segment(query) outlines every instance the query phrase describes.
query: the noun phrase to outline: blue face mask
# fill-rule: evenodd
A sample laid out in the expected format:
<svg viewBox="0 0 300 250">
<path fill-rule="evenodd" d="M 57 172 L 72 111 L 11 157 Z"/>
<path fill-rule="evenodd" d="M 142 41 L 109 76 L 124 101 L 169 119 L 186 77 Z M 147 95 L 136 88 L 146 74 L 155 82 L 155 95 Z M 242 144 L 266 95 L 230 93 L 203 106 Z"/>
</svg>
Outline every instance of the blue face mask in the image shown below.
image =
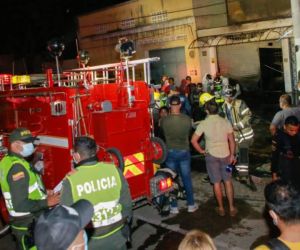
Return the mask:
<svg viewBox="0 0 300 250">
<path fill-rule="evenodd" d="M 88 250 L 88 237 L 86 232 L 84 230 L 84 234 L 83 238 L 84 236 L 84 241 L 85 245 L 84 250 Z"/>
<path fill-rule="evenodd" d="M 33 154 L 34 150 L 34 148 L 33 143 L 25 143 L 27 144 L 23 144 L 23 149 L 20 153 L 23 157 L 27 157 Z"/>
</svg>

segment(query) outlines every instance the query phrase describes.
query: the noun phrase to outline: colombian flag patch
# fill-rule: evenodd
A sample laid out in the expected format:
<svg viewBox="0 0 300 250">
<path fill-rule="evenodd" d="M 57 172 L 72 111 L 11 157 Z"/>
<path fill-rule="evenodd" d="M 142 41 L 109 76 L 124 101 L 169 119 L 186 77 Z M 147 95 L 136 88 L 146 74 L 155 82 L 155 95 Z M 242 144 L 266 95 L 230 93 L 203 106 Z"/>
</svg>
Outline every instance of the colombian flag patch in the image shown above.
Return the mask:
<svg viewBox="0 0 300 250">
<path fill-rule="evenodd" d="M 13 175 L 12 176 L 13 181 L 17 181 L 25 177 L 25 176 L 24 172 L 19 172 Z"/>
</svg>

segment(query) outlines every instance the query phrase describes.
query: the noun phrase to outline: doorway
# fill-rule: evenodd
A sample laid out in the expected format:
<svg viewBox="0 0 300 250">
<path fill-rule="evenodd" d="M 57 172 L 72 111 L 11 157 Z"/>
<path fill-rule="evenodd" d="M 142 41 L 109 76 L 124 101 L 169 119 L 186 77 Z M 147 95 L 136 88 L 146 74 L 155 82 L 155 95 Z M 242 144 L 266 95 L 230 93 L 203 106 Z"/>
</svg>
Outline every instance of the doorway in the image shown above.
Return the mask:
<svg viewBox="0 0 300 250">
<path fill-rule="evenodd" d="M 259 48 L 260 68 L 261 72 L 260 87 L 263 92 L 278 92 L 282 93 L 285 89 L 284 80 L 282 52 L 282 48 Z"/>
<path fill-rule="evenodd" d="M 155 82 L 155 83 L 159 83 L 160 82 L 161 76 L 166 75 L 175 79 L 175 83 L 178 87 L 179 86 L 182 79 L 185 79 L 187 73 L 185 56 L 184 47 L 180 47 L 176 48 L 166 49 L 155 50 L 149 51 L 149 56 L 152 57 L 159 57 L 161 61 L 154 63 L 150 64 L 151 74 L 151 80 Z"/>
</svg>

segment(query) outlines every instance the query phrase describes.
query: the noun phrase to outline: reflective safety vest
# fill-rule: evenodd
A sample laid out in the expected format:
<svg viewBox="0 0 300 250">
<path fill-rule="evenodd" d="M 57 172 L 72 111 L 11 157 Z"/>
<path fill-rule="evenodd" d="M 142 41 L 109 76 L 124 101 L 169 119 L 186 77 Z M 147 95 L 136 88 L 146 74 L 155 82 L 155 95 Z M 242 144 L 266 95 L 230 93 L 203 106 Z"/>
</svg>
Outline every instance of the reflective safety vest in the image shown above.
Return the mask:
<svg viewBox="0 0 300 250">
<path fill-rule="evenodd" d="M 19 164 L 23 166 L 29 177 L 28 199 L 35 200 L 41 200 L 46 199 L 46 196 L 44 186 L 40 176 L 32 171 L 28 162 L 24 159 L 20 158 L 16 156 L 6 155 L 0 163 L 0 180 L 2 192 L 4 197 L 7 209 L 9 213 L 12 217 L 19 217 L 31 214 L 30 212 L 16 212 L 14 209 L 11 196 L 9 182 L 8 184 L 7 177 L 9 172 L 13 164 Z"/>
<path fill-rule="evenodd" d="M 230 108 L 228 106 L 225 102 L 222 107 L 222 108 L 225 115 L 225 118 L 229 120 L 232 124 L 238 128 L 238 131 L 234 131 L 235 141 L 239 144 L 245 141 L 252 139 L 254 136 L 254 132 L 252 128 L 250 123 L 252 114 L 249 108 L 244 101 L 243 101 L 239 99 L 235 99 L 232 104 Z"/>
<path fill-rule="evenodd" d="M 94 207 L 94 214 L 92 218 L 93 227 L 98 228 L 111 225 L 116 223 L 122 221 L 122 206 L 119 202 L 122 184 L 119 173 L 115 165 L 112 164 L 100 162 L 94 165 L 85 165 L 77 167 L 77 172 L 67 177 L 70 183 L 73 197 L 73 203 L 81 199 L 85 199 L 91 202 Z"/>
<path fill-rule="evenodd" d="M 160 107 L 168 106 L 168 96 L 165 94 L 161 93 L 160 96 Z"/>
</svg>

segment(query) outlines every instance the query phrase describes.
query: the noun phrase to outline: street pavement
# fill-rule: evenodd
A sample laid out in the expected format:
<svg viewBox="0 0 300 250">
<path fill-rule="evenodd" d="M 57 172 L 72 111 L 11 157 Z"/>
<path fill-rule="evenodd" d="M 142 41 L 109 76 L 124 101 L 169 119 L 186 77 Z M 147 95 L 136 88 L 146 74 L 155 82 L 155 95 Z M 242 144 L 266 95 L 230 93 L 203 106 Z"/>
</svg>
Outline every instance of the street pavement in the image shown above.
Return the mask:
<svg viewBox="0 0 300 250">
<path fill-rule="evenodd" d="M 133 228 L 133 241 L 131 250 L 176 250 L 181 240 L 188 231 L 194 229 L 199 229 L 207 233 L 213 238 L 218 250 L 229 250 L 252 249 L 268 240 L 270 236 L 276 236 L 276 230 L 267 218 L 264 208 L 265 204 L 263 192 L 265 185 L 271 181 L 270 176 L 270 165 L 271 137 L 268 130 L 270 120 L 274 113 L 273 108 L 274 104 L 270 110 L 269 106 L 258 105 L 254 112 L 252 126 L 255 132 L 254 144 L 250 147 L 250 172 L 256 175 L 252 179 L 255 184 L 255 187 L 248 182 L 246 184 L 233 179 L 235 194 L 236 205 L 239 211 L 236 217 L 232 218 L 228 215 L 228 210 L 225 217 L 219 217 L 215 211 L 216 203 L 211 184 L 203 181 L 206 176 L 204 161 L 197 159 L 197 155 L 193 155 L 192 168 L 192 175 L 195 198 L 199 205 L 199 209 L 193 213 L 187 213 L 186 208 L 185 201 L 179 201 L 180 213 L 177 215 L 171 215 L 167 217 L 161 217 L 153 207 L 147 206 L 135 210 L 134 214 L 135 218 Z"/>
<path fill-rule="evenodd" d="M 199 205 L 199 209 L 193 213 L 187 213 L 185 201 L 179 201 L 180 213 L 176 215 L 171 215 L 167 217 L 161 217 L 156 210 L 149 206 L 142 207 L 134 212 L 135 218 L 133 228 L 133 243 L 131 249 L 138 250 L 146 249 L 165 250 L 177 249 L 180 242 L 188 230 L 197 229 L 202 230 L 211 235 L 218 249 L 223 250 L 228 250 L 251 249 L 267 240 L 269 233 L 269 228 L 263 216 L 264 212 L 264 202 L 263 191 L 265 186 L 270 180 L 270 178 L 255 178 L 257 191 L 252 191 L 248 186 L 235 180 L 233 181 L 235 191 L 236 205 L 239 211 L 236 217 L 232 218 L 227 213 L 225 217 L 221 217 L 217 215 L 214 209 L 216 205 L 211 184 L 202 181 L 206 174 L 193 169 L 193 182 L 195 198 Z"/>
<path fill-rule="evenodd" d="M 227 213 L 225 217 L 219 217 L 215 212 L 216 203 L 214 198 L 211 183 L 203 182 L 203 178 L 207 176 L 203 171 L 199 171 L 194 167 L 192 173 L 193 183 L 196 202 L 199 204 L 199 209 L 193 213 L 188 213 L 186 208 L 185 201 L 181 200 L 179 202 L 180 213 L 176 215 L 170 215 L 163 218 L 153 206 L 146 206 L 139 208 L 134 211 L 134 221 L 132 231 L 132 245 L 130 249 L 135 250 L 176 250 L 181 240 L 188 231 L 194 229 L 199 229 L 204 231 L 211 235 L 216 245 L 218 250 L 229 250 L 252 249 L 268 239 L 269 229 L 263 216 L 264 204 L 263 190 L 265 185 L 270 181 L 270 178 L 258 178 L 256 186 L 257 190 L 253 191 L 247 186 L 235 180 L 233 181 L 235 193 L 236 203 L 239 212 L 235 218 L 231 218 Z M 14 250 L 14 245 L 9 234 L 0 239 L 0 250 Z"/>
</svg>

